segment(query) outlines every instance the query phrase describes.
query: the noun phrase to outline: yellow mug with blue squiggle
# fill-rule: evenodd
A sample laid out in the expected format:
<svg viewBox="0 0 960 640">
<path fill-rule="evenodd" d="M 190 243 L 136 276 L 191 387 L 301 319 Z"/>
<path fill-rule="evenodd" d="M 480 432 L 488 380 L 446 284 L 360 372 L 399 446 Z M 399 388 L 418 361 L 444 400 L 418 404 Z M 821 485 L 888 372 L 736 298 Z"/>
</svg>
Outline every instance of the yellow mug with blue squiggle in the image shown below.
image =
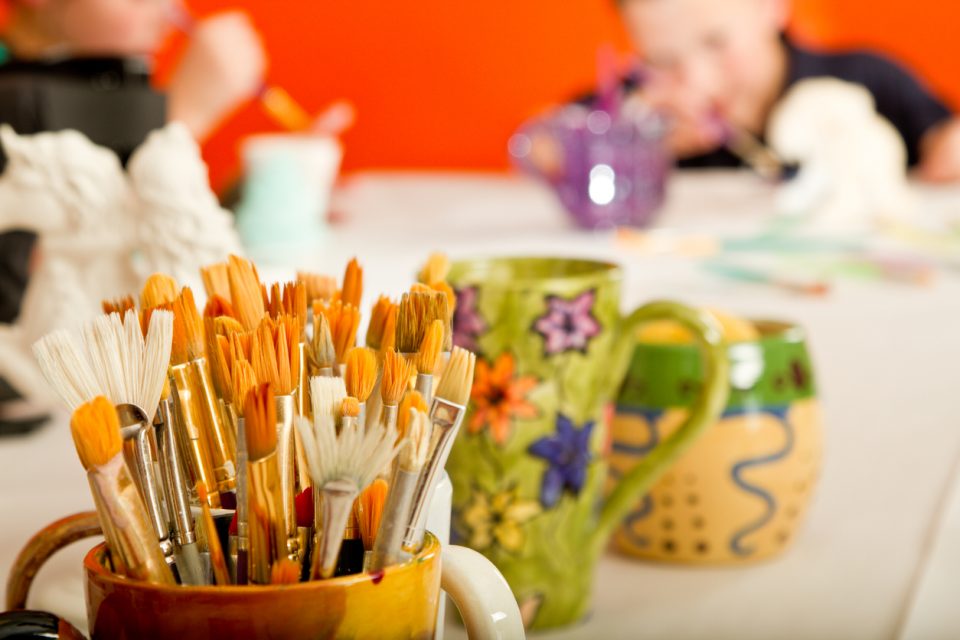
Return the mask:
<svg viewBox="0 0 960 640">
<path fill-rule="evenodd" d="M 786 549 L 797 534 L 817 481 L 822 453 L 822 434 L 814 375 L 803 332 L 797 326 L 774 322 L 755 322 L 759 334 L 753 339 L 729 344 L 730 396 L 723 415 L 649 491 L 614 534 L 615 548 L 630 555 L 663 561 L 704 564 L 749 562 L 774 556 Z M 642 342 L 642 335 L 618 396 L 610 462 L 610 485 L 630 470 L 683 422 L 703 380 L 699 354 L 695 345 Z"/>
</svg>

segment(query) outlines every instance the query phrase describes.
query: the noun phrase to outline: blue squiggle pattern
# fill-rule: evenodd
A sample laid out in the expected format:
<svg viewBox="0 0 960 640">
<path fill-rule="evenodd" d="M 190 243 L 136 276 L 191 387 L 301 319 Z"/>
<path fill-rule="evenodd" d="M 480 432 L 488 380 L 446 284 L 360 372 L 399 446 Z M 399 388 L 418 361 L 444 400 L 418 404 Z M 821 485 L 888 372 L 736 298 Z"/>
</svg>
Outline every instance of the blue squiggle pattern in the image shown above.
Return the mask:
<svg viewBox="0 0 960 640">
<path fill-rule="evenodd" d="M 784 458 L 792 451 L 794 444 L 794 436 L 793 427 L 786 418 L 788 407 L 765 407 L 761 409 L 756 408 L 726 411 L 723 417 L 759 413 L 767 413 L 775 416 L 784 430 L 786 440 L 782 449 L 774 453 L 761 457 L 745 460 L 734 465 L 731 472 L 732 478 L 736 485 L 745 491 L 763 500 L 766 505 L 766 512 L 757 520 L 736 532 L 732 537 L 730 543 L 731 550 L 736 554 L 742 556 L 748 556 L 754 551 L 754 547 L 743 546 L 743 539 L 766 525 L 773 517 L 776 507 L 776 502 L 772 495 L 761 487 L 750 484 L 741 477 L 742 472 L 747 469 L 772 463 Z"/>
<path fill-rule="evenodd" d="M 636 456 L 644 456 L 653 450 L 660 442 L 660 436 L 657 423 L 664 413 L 664 409 L 654 409 L 619 406 L 616 413 L 643 417 L 648 431 L 648 438 L 645 444 L 639 445 L 631 445 L 620 442 L 613 442 L 613 452 Z M 640 508 L 631 512 L 624 522 L 623 530 L 630 543 L 641 548 L 649 546 L 650 540 L 645 536 L 637 534 L 632 526 L 650 516 L 653 511 L 653 502 L 650 495 L 646 494 L 643 498 Z M 621 479 L 623 474 L 618 468 L 611 468 L 610 473 L 615 480 Z"/>
<path fill-rule="evenodd" d="M 644 418 L 648 432 L 648 437 L 647 442 L 641 445 L 632 445 L 621 442 L 614 442 L 612 448 L 614 452 L 630 455 L 637 455 L 642 456 L 647 454 L 653 450 L 660 442 L 659 432 L 657 428 L 657 422 L 663 415 L 665 409 L 655 409 L 617 406 L 617 414 L 637 416 Z"/>
</svg>

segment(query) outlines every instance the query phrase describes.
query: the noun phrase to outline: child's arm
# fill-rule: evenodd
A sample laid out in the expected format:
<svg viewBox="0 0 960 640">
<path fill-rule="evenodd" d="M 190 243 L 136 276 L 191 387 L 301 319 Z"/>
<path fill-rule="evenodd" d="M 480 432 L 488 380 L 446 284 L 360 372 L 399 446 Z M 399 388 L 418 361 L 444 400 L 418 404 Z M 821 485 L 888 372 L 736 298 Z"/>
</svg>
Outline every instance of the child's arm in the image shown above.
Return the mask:
<svg viewBox="0 0 960 640">
<path fill-rule="evenodd" d="M 191 35 L 190 42 L 168 88 L 169 119 L 183 122 L 197 139 L 201 141 L 236 109 L 256 94 L 263 84 L 266 67 L 266 60 L 262 45 L 249 19 L 242 13 L 230 12 L 199 22 Z"/>
<path fill-rule="evenodd" d="M 951 182 L 960 181 L 960 120 L 954 117 L 948 121 L 936 126 L 925 135 L 921 143 L 921 158 L 917 176 L 925 180 L 933 182 Z"/>
</svg>

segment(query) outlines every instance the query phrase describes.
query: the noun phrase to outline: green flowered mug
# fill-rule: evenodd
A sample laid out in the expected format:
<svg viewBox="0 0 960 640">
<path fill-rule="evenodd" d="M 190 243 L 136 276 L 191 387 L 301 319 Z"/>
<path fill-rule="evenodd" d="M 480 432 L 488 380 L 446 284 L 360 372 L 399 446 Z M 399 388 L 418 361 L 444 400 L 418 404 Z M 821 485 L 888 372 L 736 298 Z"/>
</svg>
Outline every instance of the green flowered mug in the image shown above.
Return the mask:
<svg viewBox="0 0 960 640">
<path fill-rule="evenodd" d="M 454 486 L 452 531 L 455 539 L 482 552 L 496 564 L 509 582 L 529 628 L 542 630 L 579 621 L 589 611 L 595 564 L 614 530 L 647 490 L 720 414 L 728 395 L 728 365 L 718 324 L 709 314 L 667 301 L 644 305 L 625 319 L 620 312 L 621 271 L 615 264 L 573 259 L 539 258 L 502 258 L 454 263 L 449 278 L 459 297 L 454 320 L 454 342 L 479 355 L 469 411 L 447 465 Z M 637 328 L 645 322 L 666 319 L 678 321 L 693 331 L 704 355 L 705 382 L 686 422 L 627 474 L 602 505 L 611 404 L 633 352 Z"/>
</svg>

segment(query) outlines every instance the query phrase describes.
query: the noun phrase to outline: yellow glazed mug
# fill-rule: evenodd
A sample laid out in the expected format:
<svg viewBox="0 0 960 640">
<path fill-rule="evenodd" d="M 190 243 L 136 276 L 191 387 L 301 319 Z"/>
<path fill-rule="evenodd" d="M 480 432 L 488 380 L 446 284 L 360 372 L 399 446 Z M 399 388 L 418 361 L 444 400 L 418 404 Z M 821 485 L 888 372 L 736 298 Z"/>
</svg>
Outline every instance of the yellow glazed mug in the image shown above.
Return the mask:
<svg viewBox="0 0 960 640">
<path fill-rule="evenodd" d="M 105 546 L 100 543 L 87 553 L 84 564 L 88 624 L 92 638 L 141 640 L 197 637 L 230 640 L 245 638 L 297 639 L 308 638 L 434 638 L 441 588 L 449 594 L 461 612 L 470 638 L 523 638 L 523 629 L 516 603 L 504 579 L 482 555 L 459 546 L 442 549 L 435 536 L 428 534 L 423 548 L 413 559 L 375 574 L 366 573 L 292 585 L 215 587 L 167 586 L 134 581 L 111 572 Z M 12 568 L 7 587 L 7 609 L 21 609 L 25 604 L 31 581 L 44 561 L 63 545 L 100 532 L 95 513 L 80 513 L 52 524 L 29 541 Z"/>
<path fill-rule="evenodd" d="M 688 449 L 636 505 L 614 535 L 614 546 L 627 554 L 654 560 L 698 564 L 745 563 L 769 558 L 784 551 L 793 540 L 801 524 L 817 480 L 822 452 L 822 436 L 814 370 L 806 345 L 806 337 L 799 327 L 784 322 L 756 321 L 757 337 L 732 343 L 726 348 L 731 366 L 729 399 L 716 424 Z M 651 454 L 662 440 L 670 437 L 684 420 L 705 376 L 699 352 L 693 344 L 650 343 L 642 341 L 635 347 L 625 380 L 618 395 L 610 465 L 609 489 Z"/>
</svg>

